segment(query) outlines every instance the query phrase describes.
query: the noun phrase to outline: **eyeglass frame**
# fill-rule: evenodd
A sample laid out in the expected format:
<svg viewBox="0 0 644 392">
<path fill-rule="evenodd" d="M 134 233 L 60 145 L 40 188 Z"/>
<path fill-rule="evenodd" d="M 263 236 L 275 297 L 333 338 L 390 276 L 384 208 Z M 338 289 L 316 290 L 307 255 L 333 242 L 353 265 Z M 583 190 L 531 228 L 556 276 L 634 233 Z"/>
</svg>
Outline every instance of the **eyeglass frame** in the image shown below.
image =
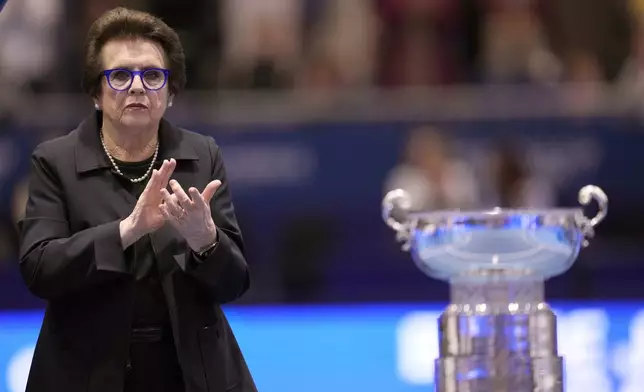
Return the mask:
<svg viewBox="0 0 644 392">
<path fill-rule="evenodd" d="M 168 69 L 152 67 L 139 70 L 133 70 L 125 68 L 117 68 L 104 70 L 102 73 L 105 76 L 108 86 L 114 90 L 119 92 L 126 91 L 130 89 L 136 76 L 139 76 L 142 84 L 146 90 L 151 91 L 157 91 L 163 88 L 167 83 L 169 79 L 170 70 Z M 109 78 L 111 74 L 116 71 L 123 71 L 128 72 L 131 76 L 130 81 L 126 88 L 118 89 L 114 88 L 111 83 Z M 146 83 L 143 77 L 144 73 L 151 70 L 156 71 L 161 71 L 164 75 L 164 82 L 160 87 L 156 88 L 149 88 Z"/>
</svg>

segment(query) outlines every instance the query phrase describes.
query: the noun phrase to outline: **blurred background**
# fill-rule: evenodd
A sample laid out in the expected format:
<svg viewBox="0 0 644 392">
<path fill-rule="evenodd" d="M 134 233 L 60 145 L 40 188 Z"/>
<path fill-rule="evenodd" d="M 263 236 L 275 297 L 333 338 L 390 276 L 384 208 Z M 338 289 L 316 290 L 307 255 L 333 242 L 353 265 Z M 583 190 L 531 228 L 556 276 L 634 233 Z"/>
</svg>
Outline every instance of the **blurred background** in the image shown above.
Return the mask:
<svg viewBox="0 0 644 392">
<path fill-rule="evenodd" d="M 10 0 L 0 15 L 0 342 L 0 392 L 22 391 L 44 304 L 27 292 L 18 273 L 16 223 L 23 213 L 31 150 L 40 142 L 70 132 L 92 109 L 91 99 L 80 94 L 83 41 L 90 24 L 104 11 L 120 4 L 158 15 L 179 32 L 187 55 L 188 89 L 176 99 L 167 117 L 183 127 L 213 136 L 222 148 L 253 275 L 251 291 L 226 309 L 261 391 L 302 391 L 292 386 L 310 384 L 306 391 L 423 391 L 432 389 L 433 359 L 438 355 L 436 318 L 448 302 L 447 284 L 429 279 L 418 270 L 381 220 L 380 204 L 385 191 L 402 186 L 412 194 L 415 207 L 427 209 L 460 208 L 576 206 L 577 191 L 589 182 L 601 186 L 610 197 L 610 210 L 596 237 L 567 274 L 547 282 L 547 298 L 559 309 L 560 347 L 567 360 L 567 392 L 644 392 L 644 326 L 644 180 L 644 0 Z"/>
</svg>

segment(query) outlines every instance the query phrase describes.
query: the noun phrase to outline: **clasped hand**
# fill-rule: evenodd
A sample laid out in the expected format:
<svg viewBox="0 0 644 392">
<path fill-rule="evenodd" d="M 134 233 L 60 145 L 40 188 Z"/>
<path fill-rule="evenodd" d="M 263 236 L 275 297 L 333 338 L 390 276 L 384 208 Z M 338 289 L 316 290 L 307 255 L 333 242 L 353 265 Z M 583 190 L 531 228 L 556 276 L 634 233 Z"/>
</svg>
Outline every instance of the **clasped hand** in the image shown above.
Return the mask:
<svg viewBox="0 0 644 392">
<path fill-rule="evenodd" d="M 216 191 L 221 184 L 219 180 L 211 181 L 201 193 L 194 187 L 189 188 L 187 194 L 176 180 L 169 180 L 176 166 L 176 162 L 173 158 L 164 162 L 159 170 L 154 170 L 148 183 L 140 197 L 131 215 L 126 219 L 139 237 L 154 231 L 161 227 L 168 222 L 182 235 L 192 250 L 201 251 L 216 242 L 217 236 L 216 226 L 212 218 L 210 207 L 210 202 Z M 169 184 L 172 194 L 166 188 Z"/>
</svg>

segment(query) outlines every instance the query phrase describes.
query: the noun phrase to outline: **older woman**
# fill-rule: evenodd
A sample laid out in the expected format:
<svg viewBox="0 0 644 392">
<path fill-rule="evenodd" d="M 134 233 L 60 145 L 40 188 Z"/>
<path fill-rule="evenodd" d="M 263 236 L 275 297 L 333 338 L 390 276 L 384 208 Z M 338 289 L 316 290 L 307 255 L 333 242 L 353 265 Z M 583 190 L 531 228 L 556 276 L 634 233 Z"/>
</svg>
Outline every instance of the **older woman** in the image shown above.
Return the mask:
<svg viewBox="0 0 644 392">
<path fill-rule="evenodd" d="M 242 237 L 235 217 L 220 149 L 213 139 L 176 127 L 163 119 L 166 109 L 185 84 L 184 54 L 177 34 L 157 17 L 119 7 L 102 15 L 92 26 L 88 34 L 83 87 L 95 103 L 96 110 L 68 135 L 40 144 L 33 154 L 26 212 L 21 225 L 21 272 L 30 291 L 48 302 L 28 381 L 27 392 L 170 391 L 256 391 L 255 385 L 220 305 L 240 297 L 249 287 L 249 271 L 243 255 Z"/>
</svg>

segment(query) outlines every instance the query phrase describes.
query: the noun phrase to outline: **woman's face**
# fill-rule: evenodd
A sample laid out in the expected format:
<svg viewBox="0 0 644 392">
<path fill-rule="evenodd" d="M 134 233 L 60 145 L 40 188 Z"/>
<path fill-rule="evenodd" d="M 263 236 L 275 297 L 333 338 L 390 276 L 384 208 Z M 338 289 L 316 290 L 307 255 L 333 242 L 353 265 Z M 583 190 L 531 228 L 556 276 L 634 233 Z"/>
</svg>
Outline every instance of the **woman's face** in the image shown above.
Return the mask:
<svg viewBox="0 0 644 392">
<path fill-rule="evenodd" d="M 142 129 L 157 125 L 163 116 L 168 105 L 169 96 L 168 83 L 156 91 L 147 88 L 140 76 L 135 75 L 129 88 L 121 92 L 111 88 L 106 76 L 102 77 L 100 94 L 95 101 L 103 112 L 104 120 L 110 121 L 115 127 L 122 127 L 136 129 Z M 100 57 L 104 70 L 120 68 L 134 71 L 138 71 L 152 68 L 166 69 L 164 52 L 160 45 L 152 41 L 134 38 L 125 38 L 108 41 L 101 50 Z M 114 74 L 113 80 L 121 81 L 125 80 L 123 76 L 128 73 Z"/>
</svg>

